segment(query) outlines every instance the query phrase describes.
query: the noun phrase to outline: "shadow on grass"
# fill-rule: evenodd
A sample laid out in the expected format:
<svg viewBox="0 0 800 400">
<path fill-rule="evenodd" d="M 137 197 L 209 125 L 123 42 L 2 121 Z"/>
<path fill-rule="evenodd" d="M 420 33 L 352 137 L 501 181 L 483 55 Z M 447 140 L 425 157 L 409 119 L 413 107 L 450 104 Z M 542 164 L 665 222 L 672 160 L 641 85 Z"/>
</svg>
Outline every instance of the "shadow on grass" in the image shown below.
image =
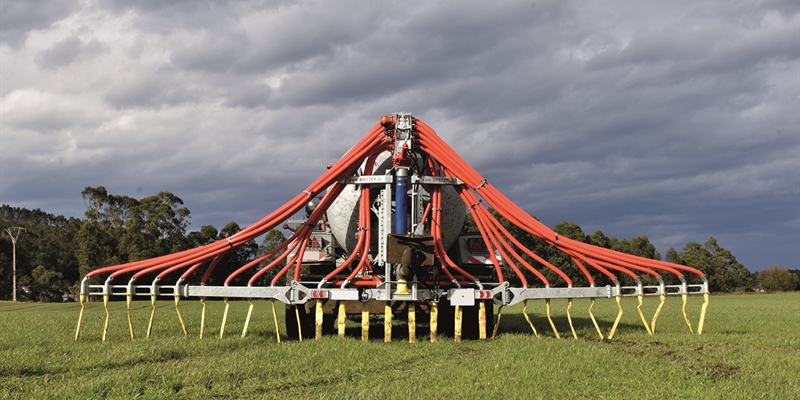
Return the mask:
<svg viewBox="0 0 800 400">
<path fill-rule="evenodd" d="M 502 315 L 498 329 L 497 335 L 510 334 L 519 334 L 534 335 L 523 314 L 512 313 Z M 600 339 L 591 318 L 572 317 L 573 326 L 579 338 L 588 339 Z M 385 327 L 382 315 L 370 318 L 369 335 L 369 341 L 381 341 L 385 339 L 384 332 Z M 394 319 L 392 326 L 392 341 L 407 341 L 409 337 L 409 330 L 406 320 Z M 539 335 L 547 337 L 556 337 L 547 319 L 541 316 L 530 315 L 531 320 Z M 345 331 L 345 337 L 352 338 L 362 338 L 361 318 L 350 316 Z M 569 322 L 566 316 L 553 316 L 552 320 L 561 337 L 572 337 Z M 415 337 L 417 341 L 430 341 L 430 326 L 427 319 L 422 319 L 417 322 Z M 621 321 L 618 325 L 615 337 L 630 331 L 645 331 L 642 324 L 629 323 Z M 604 336 L 608 335 L 614 321 L 598 320 L 598 324 Z M 438 337 L 442 339 L 453 339 L 453 332 L 439 332 Z M 337 335 L 337 330 L 326 326 L 324 330 L 324 336 Z M 494 321 L 487 325 L 487 338 L 491 338 L 494 324 L 497 320 L 495 315 Z M 275 337 L 274 332 L 260 332 L 259 335 L 265 338 Z M 303 339 L 313 341 L 313 337 Z M 284 335 L 281 340 L 286 340 Z M 469 340 L 466 336 L 463 340 Z"/>
<path fill-rule="evenodd" d="M 505 333 L 516 334 L 533 334 L 532 330 L 523 314 L 512 313 L 514 314 L 503 314 L 498 328 L 498 336 Z M 579 337 L 599 338 L 595 326 L 590 318 L 578 317 L 572 317 L 573 326 Z M 530 315 L 531 321 L 539 335 L 556 337 L 546 317 Z M 571 336 L 571 332 L 568 318 L 565 316 L 552 316 L 552 320 L 561 337 L 567 336 Z M 620 321 L 615 336 L 622 332 L 634 330 L 646 330 L 642 324 L 633 324 Z M 613 324 L 613 321 L 598 320 L 596 320 L 604 336 L 607 336 Z"/>
</svg>

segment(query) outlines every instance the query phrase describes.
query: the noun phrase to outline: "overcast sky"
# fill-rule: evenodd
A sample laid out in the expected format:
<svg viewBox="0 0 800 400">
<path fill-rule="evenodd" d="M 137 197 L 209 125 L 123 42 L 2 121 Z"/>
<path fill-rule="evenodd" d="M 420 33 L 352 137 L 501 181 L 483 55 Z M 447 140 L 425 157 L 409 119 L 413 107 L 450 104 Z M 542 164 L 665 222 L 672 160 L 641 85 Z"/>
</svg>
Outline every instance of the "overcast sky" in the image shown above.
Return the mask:
<svg viewBox="0 0 800 400">
<path fill-rule="evenodd" d="M 233 220 L 245 227 L 299 193 L 352 146 L 382 115 L 407 110 L 433 127 L 455 150 L 507 196 L 551 227 L 564 219 L 578 224 L 589 234 L 597 229 L 617 238 L 647 235 L 662 253 L 713 236 L 753 272 L 774 264 L 800 269 L 800 6 L 796 0 L 539 1 L 529 2 L 403 1 L 253 1 L 1 0 L 0 203 L 82 218 L 85 207 L 79 193 L 87 186 L 104 186 L 112 193 L 142 198 L 166 190 L 182 198 L 191 212 L 192 230 L 211 223 L 218 228 Z"/>
</svg>

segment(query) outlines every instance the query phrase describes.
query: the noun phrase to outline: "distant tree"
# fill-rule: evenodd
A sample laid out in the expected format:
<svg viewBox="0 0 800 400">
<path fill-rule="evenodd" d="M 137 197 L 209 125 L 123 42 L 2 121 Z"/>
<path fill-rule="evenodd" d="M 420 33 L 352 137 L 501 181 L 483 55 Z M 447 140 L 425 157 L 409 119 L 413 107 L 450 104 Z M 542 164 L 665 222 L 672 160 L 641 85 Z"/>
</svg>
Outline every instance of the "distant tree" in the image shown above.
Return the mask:
<svg viewBox="0 0 800 400">
<path fill-rule="evenodd" d="M 657 260 L 661 260 L 661 256 L 653 244 L 649 240 L 647 236 L 635 236 L 629 241 L 625 238 L 613 244 L 611 248 L 614 250 L 641 257 Z"/>
<path fill-rule="evenodd" d="M 263 255 L 268 253 L 276 248 L 285 241 L 286 241 L 286 237 L 280 229 L 274 228 L 266 233 L 261 245 L 258 250 L 258 255 Z M 273 256 L 272 258 L 265 261 L 265 262 L 269 262 L 275 259 Z"/>
<path fill-rule="evenodd" d="M 589 238 L 578 224 L 569 222 L 565 220 L 560 222 L 553 227 L 553 231 L 554 231 L 560 235 L 566 237 L 582 242 L 589 242 Z"/>
<path fill-rule="evenodd" d="M 565 272 L 567 276 L 571 278 L 573 286 L 588 286 L 589 282 L 585 275 L 573 261 L 570 256 L 556 247 L 546 246 L 539 247 L 539 251 L 543 252 L 547 255 L 546 259 L 553 265 Z M 586 243 L 590 243 L 591 239 L 584 232 L 580 226 L 576 223 L 564 220 L 555 225 L 553 229 L 558 235 Z M 552 281 L 556 282 L 563 279 L 552 272 L 548 270 L 547 277 Z"/>
<path fill-rule="evenodd" d="M 685 245 L 682 252 L 678 253 L 672 249 L 667 253 L 667 261 L 685 265 L 698 269 L 705 274 L 709 282 L 709 290 L 715 292 L 732 291 L 738 288 L 750 289 L 755 284 L 752 275 L 746 267 L 737 261 L 730 251 L 722 248 L 714 237 L 710 237 L 705 243 L 691 242 Z"/>
<path fill-rule="evenodd" d="M 190 232 L 187 236 L 188 247 L 193 248 L 203 246 L 214 242 L 219 239 L 218 234 L 218 230 L 214 226 L 210 225 L 203 225 L 199 231 Z"/>
<path fill-rule="evenodd" d="M 471 212 L 467 212 L 469 213 L 466 213 L 465 220 L 462 229 L 463 232 L 477 232 L 479 231 L 476 224 L 473 216 Z"/>
<path fill-rule="evenodd" d="M 172 193 L 164 192 L 138 200 L 129 196 L 109 194 L 103 186 L 85 188 L 81 194 L 87 207 L 84 220 L 77 235 L 77 248 L 76 252 L 82 276 L 91 270 L 104 266 L 112 265 L 141 260 L 179 251 L 190 247 L 186 235 L 190 213 L 183 205 L 183 201 Z"/>
<path fill-rule="evenodd" d="M 656 260 L 661 260 L 661 256 L 653 244 L 649 240 L 648 236 L 635 236 L 629 242 L 626 237 L 619 241 L 615 238 L 609 238 L 609 242 L 612 250 L 645 258 Z M 657 278 L 646 273 L 639 274 L 641 282 L 647 285 L 654 285 L 658 284 Z M 675 275 L 667 273 L 660 273 L 661 277 L 666 283 L 671 284 L 677 283 L 678 279 Z M 623 280 L 630 279 L 623 276 Z"/>
<path fill-rule="evenodd" d="M 286 241 L 286 236 L 279 228 L 273 228 L 265 234 L 262 243 L 258 248 L 257 252 L 257 256 L 261 256 L 269 253 Z M 259 270 L 273 262 L 276 258 L 281 257 L 282 252 L 278 252 L 278 254 L 268 258 L 261 262 L 258 267 Z M 272 269 L 264 274 L 262 280 L 270 280 L 279 269 Z M 281 268 L 279 266 L 275 268 Z M 282 284 L 286 282 L 281 282 Z"/>
<path fill-rule="evenodd" d="M 239 246 L 230 249 L 223 255 L 221 260 L 210 275 L 207 283 L 210 285 L 222 285 L 227 277 L 238 268 L 253 260 L 258 252 L 258 245 L 253 239 Z M 225 225 L 219 232 L 219 240 L 223 240 L 232 236 L 243 229 L 237 223 L 232 221 Z M 250 277 L 246 274 L 242 274 L 234 280 L 231 284 L 244 284 Z"/>
<path fill-rule="evenodd" d="M 605 235 L 599 228 L 589 237 L 589 243 L 599 247 L 610 249 L 612 246 L 612 239 L 616 242 L 616 239 L 610 238 Z"/>
<path fill-rule="evenodd" d="M 78 264 L 74 250 L 74 239 L 80 226 L 80 220 L 73 218 L 68 218 L 47 213 L 38 209 L 31 210 L 3 205 L 0 208 L 0 227 L 18 226 L 25 229 L 18 238 L 16 245 L 17 265 L 17 294 L 19 300 L 37 300 L 49 298 L 46 294 L 41 295 L 37 292 L 53 286 L 58 292 L 58 300 L 63 294 L 63 287 L 69 286 L 78 279 Z M 0 229 L 0 299 L 11 298 L 12 276 L 12 243 L 10 237 Z M 60 277 L 58 282 L 51 285 L 34 285 L 35 280 L 32 275 L 38 266 Z M 71 282 L 67 286 L 62 281 Z"/>
<path fill-rule="evenodd" d="M 62 296 L 69 291 L 69 282 L 65 281 L 61 273 L 53 269 L 49 269 L 41 265 L 34 268 L 30 276 L 23 277 L 22 284 L 26 286 L 29 292 L 28 296 L 28 300 L 45 302 L 62 301 Z"/>
<path fill-rule="evenodd" d="M 772 292 L 775 291 L 788 291 L 795 290 L 798 285 L 798 276 L 781 266 L 775 265 L 761 271 L 756 274 L 756 279 L 760 288 L 763 290 Z"/>
<path fill-rule="evenodd" d="M 795 275 L 796 275 L 798 284 L 796 286 L 795 290 L 800 290 L 800 270 L 793 269 L 787 270 Z"/>
</svg>

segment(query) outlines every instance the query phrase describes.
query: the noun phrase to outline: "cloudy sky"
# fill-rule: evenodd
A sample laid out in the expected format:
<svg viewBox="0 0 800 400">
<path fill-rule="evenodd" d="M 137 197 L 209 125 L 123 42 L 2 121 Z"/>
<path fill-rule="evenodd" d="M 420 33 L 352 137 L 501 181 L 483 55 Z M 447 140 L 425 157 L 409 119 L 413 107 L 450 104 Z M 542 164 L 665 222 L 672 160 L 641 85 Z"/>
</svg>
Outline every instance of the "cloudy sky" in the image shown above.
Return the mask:
<svg viewBox="0 0 800 400">
<path fill-rule="evenodd" d="M 588 234 L 597 229 L 617 238 L 647 235 L 662 253 L 713 236 L 752 271 L 776 264 L 800 269 L 800 7 L 796 0 L 540 1 L 531 2 L 399 1 L 254 1 L 1 0 L 0 30 L 0 203 L 82 218 L 85 206 L 79 193 L 87 186 L 105 186 L 111 193 L 143 197 L 167 190 L 181 197 L 192 213 L 192 229 L 235 221 L 245 226 L 267 214 L 305 188 L 385 114 L 407 110 L 433 127 L 457 152 L 510 198 L 551 227 L 562 220 L 578 223 Z"/>
</svg>

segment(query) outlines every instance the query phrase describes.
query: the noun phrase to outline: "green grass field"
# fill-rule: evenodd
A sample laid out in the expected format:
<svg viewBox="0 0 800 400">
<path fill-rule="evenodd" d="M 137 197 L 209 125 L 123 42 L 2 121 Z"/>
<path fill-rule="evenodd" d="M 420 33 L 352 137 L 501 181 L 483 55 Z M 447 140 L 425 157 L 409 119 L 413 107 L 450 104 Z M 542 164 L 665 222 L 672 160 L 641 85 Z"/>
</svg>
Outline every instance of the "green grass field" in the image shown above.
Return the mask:
<svg viewBox="0 0 800 400">
<path fill-rule="evenodd" d="M 364 344 L 356 335 L 358 320 L 351 321 L 353 335 L 342 340 L 334 336 L 300 342 L 284 340 L 277 344 L 269 302 L 257 300 L 247 337 L 240 338 L 248 304 L 244 301 L 232 302 L 224 339 L 219 339 L 223 302 L 209 300 L 205 337 L 199 340 L 200 303 L 185 300 L 180 305 L 190 333 L 184 337 L 171 301 L 159 301 L 152 338 L 144 338 L 151 305 L 146 301 L 134 301 L 133 316 L 137 339 L 129 338 L 124 302 L 112 302 L 107 342 L 100 341 L 105 314 L 101 302 L 87 303 L 80 340 L 74 340 L 79 304 L 0 303 L 0 398 L 287 398 L 297 396 L 308 398 L 458 399 L 477 398 L 588 398 L 599 399 L 636 398 L 746 398 L 785 399 L 800 398 L 800 293 L 712 296 L 703 336 L 692 335 L 683 321 L 679 298 L 668 298 L 654 336 L 649 336 L 638 318 L 635 299 L 623 299 L 624 316 L 613 340 L 599 341 L 588 314 L 588 300 L 575 301 L 572 314 L 580 340 L 572 339 L 566 317 L 566 301 L 552 301 L 552 314 L 563 339 L 555 339 L 547 321 L 543 302 L 529 303 L 528 311 L 541 337 L 533 336 L 522 314 L 522 307 L 504 308 L 498 336 L 495 340 L 455 342 L 447 337 L 434 344 L 421 337 L 413 345 L 403 338 L 403 322 L 398 320 L 393 343 L 382 343 L 382 317 L 375 314 L 372 328 L 376 338 Z M 599 299 L 594 312 L 606 334 L 612 325 L 617 307 L 613 300 Z M 696 329 L 702 298 L 691 297 L 687 310 Z M 648 297 L 643 305 L 649 320 L 659 301 Z M 283 333 L 283 307 L 277 303 Z"/>
</svg>

